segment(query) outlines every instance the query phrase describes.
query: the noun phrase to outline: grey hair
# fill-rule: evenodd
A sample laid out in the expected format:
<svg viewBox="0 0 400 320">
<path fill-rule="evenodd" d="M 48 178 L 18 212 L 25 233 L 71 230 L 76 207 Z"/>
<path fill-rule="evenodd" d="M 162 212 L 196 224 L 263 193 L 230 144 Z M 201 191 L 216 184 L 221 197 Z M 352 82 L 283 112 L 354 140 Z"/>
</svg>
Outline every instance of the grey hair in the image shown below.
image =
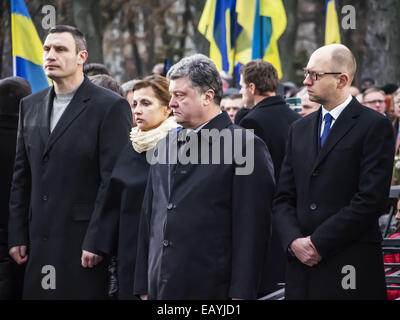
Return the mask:
<svg viewBox="0 0 400 320">
<path fill-rule="evenodd" d="M 173 80 L 185 77 L 189 79 L 192 87 L 199 88 L 200 93 L 203 93 L 210 89 L 214 91 L 214 102 L 219 105 L 222 97 L 222 81 L 219 73 L 214 63 L 207 56 L 200 54 L 194 54 L 194 55 L 181 59 L 180 61 L 171 67 L 167 74 L 168 80 Z"/>
</svg>

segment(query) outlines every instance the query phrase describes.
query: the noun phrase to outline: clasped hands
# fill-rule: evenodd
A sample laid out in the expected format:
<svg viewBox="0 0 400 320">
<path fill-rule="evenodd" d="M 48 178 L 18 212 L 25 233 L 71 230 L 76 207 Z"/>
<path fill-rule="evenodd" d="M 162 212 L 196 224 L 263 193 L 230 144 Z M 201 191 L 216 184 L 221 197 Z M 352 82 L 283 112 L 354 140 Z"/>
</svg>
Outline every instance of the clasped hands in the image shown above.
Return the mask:
<svg viewBox="0 0 400 320">
<path fill-rule="evenodd" d="M 299 260 L 304 264 L 310 267 L 314 266 L 320 262 L 322 258 L 319 254 L 317 250 L 311 240 L 310 236 L 296 239 L 291 243 L 290 247 L 292 251 L 297 258 Z"/>
</svg>

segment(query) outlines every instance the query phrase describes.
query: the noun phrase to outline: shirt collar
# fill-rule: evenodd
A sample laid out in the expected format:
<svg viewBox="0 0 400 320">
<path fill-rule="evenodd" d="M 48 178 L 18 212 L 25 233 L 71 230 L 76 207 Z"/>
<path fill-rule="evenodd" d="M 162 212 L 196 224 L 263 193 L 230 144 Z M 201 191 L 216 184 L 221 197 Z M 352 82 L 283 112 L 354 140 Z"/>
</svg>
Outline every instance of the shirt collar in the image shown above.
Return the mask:
<svg viewBox="0 0 400 320">
<path fill-rule="evenodd" d="M 203 124 L 197 128 L 193 130 L 196 134 L 197 133 L 206 125 L 211 121 L 207 121 L 207 122 Z M 223 113 L 222 112 L 222 110 L 221 110 L 219 114 Z"/>
<path fill-rule="evenodd" d="M 322 108 L 322 119 L 324 119 L 325 114 L 329 112 L 335 121 L 336 120 L 337 120 L 340 114 L 351 101 L 352 100 L 352 96 L 350 94 L 349 97 L 341 104 L 337 106 L 330 111 L 326 110 L 323 105 Z"/>
</svg>

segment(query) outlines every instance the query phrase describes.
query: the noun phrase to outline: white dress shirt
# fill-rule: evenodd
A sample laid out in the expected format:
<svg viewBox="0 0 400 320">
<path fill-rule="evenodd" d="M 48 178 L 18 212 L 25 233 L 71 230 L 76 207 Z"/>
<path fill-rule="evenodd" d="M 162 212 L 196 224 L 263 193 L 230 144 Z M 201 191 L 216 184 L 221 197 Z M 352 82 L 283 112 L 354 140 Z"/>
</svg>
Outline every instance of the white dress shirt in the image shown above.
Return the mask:
<svg viewBox="0 0 400 320">
<path fill-rule="evenodd" d="M 337 106 L 330 111 L 326 110 L 323 105 L 322 108 L 322 121 L 320 135 L 321 137 L 325 126 L 325 121 L 324 117 L 326 113 L 330 113 L 333 119 L 332 118 L 331 129 L 334 124 L 336 120 L 340 115 L 341 113 L 345 108 L 351 102 L 352 98 L 352 97 L 350 94 L 349 97 L 341 104 Z"/>
</svg>

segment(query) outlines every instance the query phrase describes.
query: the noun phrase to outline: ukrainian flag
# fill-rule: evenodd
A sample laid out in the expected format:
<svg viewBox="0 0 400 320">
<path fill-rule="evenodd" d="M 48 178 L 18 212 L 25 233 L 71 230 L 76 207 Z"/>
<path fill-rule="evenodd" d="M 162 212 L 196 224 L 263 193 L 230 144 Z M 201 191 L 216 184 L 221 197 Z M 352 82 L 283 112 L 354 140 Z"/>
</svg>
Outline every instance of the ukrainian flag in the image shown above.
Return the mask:
<svg viewBox="0 0 400 320">
<path fill-rule="evenodd" d="M 241 28 L 237 23 L 236 14 L 236 0 L 207 0 L 197 29 L 203 34 L 210 43 L 210 58 L 215 63 L 218 70 L 227 72 L 232 74 L 234 65 L 235 43 L 237 36 L 241 30 Z"/>
<path fill-rule="evenodd" d="M 325 45 L 337 43 L 341 43 L 340 33 L 339 28 L 338 17 L 337 12 L 335 6 L 335 0 L 326 0 L 326 16 L 325 37 Z"/>
<path fill-rule="evenodd" d="M 43 64 L 43 46 L 23 0 L 11 0 L 11 18 L 12 40 L 13 70 L 13 75 L 22 77 L 29 81 L 32 88 L 32 92 L 37 92 L 49 86 L 49 82 L 42 68 Z"/>
<path fill-rule="evenodd" d="M 282 77 L 281 67 L 277 43 L 279 38 L 286 28 L 286 15 L 282 0 L 207 0 L 198 28 L 201 33 L 205 35 L 210 44 L 210 57 L 214 62 L 218 69 L 231 73 L 241 65 L 249 62 L 254 59 L 259 58 L 263 59 L 274 65 L 278 72 L 279 78 Z"/>
</svg>

